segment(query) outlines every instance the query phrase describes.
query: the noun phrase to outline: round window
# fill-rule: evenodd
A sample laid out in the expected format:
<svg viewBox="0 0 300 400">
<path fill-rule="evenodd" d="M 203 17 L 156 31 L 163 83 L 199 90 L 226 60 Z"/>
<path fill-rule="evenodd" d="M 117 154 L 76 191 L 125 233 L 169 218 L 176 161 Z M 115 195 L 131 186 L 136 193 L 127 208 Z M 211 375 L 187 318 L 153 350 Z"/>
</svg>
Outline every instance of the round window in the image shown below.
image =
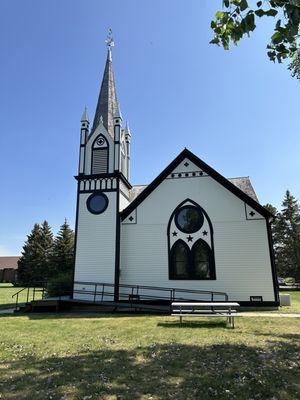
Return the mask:
<svg viewBox="0 0 300 400">
<path fill-rule="evenodd" d="M 188 205 L 183 207 L 178 210 L 175 216 L 175 223 L 178 229 L 186 233 L 193 233 L 197 231 L 202 227 L 204 220 L 203 214 L 200 209 L 196 207 L 191 205 Z"/>
<path fill-rule="evenodd" d="M 109 203 L 107 196 L 103 193 L 95 193 L 91 195 L 90 195 L 87 200 L 87 207 L 90 212 L 94 214 L 99 214 L 103 213 L 106 209 L 108 205 L 108 201 Z"/>
</svg>

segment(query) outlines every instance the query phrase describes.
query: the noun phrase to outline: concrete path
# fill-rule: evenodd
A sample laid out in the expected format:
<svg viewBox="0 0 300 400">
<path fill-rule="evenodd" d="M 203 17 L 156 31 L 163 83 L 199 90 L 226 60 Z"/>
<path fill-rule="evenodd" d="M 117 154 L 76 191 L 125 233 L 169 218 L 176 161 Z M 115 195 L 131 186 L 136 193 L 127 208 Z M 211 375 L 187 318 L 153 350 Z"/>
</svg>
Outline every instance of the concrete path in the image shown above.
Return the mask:
<svg viewBox="0 0 300 400">
<path fill-rule="evenodd" d="M 270 318 L 268 317 L 275 318 L 300 318 L 300 314 L 298 313 L 275 313 L 255 312 L 245 312 L 243 313 L 241 312 L 236 314 L 233 316 L 242 317 L 257 317 Z"/>
<path fill-rule="evenodd" d="M 13 314 L 14 312 L 14 308 L 10 308 L 6 309 L 0 309 L 0 314 Z"/>
</svg>

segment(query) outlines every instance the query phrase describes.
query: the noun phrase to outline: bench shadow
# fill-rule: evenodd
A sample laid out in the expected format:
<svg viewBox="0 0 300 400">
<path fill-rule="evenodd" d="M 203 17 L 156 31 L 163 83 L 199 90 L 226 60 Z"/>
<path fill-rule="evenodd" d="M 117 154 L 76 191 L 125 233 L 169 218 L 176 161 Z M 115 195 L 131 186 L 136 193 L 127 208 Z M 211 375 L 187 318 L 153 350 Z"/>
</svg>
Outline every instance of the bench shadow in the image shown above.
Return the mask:
<svg viewBox="0 0 300 400">
<path fill-rule="evenodd" d="M 206 320 L 200 321 L 193 321 L 187 320 L 189 321 L 184 321 L 181 323 L 177 321 L 172 321 L 158 322 L 157 325 L 158 327 L 169 328 L 198 328 L 196 329 L 203 328 L 218 328 L 222 327 L 223 328 L 227 326 L 226 321 L 216 321 L 218 320 L 212 321 L 204 321 Z"/>
</svg>

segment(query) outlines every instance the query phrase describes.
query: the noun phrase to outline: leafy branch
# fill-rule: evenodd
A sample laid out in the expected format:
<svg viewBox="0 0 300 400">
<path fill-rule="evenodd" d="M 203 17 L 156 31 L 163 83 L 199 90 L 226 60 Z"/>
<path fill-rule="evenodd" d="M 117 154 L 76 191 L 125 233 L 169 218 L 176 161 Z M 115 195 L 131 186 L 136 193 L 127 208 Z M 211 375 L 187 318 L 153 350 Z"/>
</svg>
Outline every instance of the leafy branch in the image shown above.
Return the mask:
<svg viewBox="0 0 300 400">
<path fill-rule="evenodd" d="M 237 44 L 244 36 L 249 36 L 255 29 L 258 18 L 268 17 L 272 17 L 276 19 L 273 33 L 267 46 L 267 55 L 271 61 L 280 63 L 286 59 L 292 60 L 289 67 L 293 75 L 300 79 L 300 53 L 298 44 L 299 38 L 300 10 L 300 0 L 269 0 L 255 2 L 255 7 L 251 6 L 247 0 L 223 0 L 223 10 L 216 11 L 215 18 L 211 23 L 211 27 L 214 33 L 214 36 L 210 43 L 221 46 L 228 51 L 231 43 Z"/>
</svg>

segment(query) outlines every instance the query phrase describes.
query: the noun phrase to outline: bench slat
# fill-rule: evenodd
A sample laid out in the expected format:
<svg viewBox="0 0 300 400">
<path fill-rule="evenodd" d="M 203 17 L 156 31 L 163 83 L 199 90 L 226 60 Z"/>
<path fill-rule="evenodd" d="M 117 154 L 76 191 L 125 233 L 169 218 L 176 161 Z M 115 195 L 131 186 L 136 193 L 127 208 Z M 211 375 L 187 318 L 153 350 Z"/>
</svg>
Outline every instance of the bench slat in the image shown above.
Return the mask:
<svg viewBox="0 0 300 400">
<path fill-rule="evenodd" d="M 187 306 L 191 307 L 198 306 L 202 306 L 215 307 L 219 306 L 228 307 L 238 307 L 240 306 L 239 303 L 233 302 L 230 303 L 226 302 L 195 302 L 191 303 L 185 302 L 174 302 L 173 301 L 172 306 L 182 306 L 180 307 Z"/>
</svg>

